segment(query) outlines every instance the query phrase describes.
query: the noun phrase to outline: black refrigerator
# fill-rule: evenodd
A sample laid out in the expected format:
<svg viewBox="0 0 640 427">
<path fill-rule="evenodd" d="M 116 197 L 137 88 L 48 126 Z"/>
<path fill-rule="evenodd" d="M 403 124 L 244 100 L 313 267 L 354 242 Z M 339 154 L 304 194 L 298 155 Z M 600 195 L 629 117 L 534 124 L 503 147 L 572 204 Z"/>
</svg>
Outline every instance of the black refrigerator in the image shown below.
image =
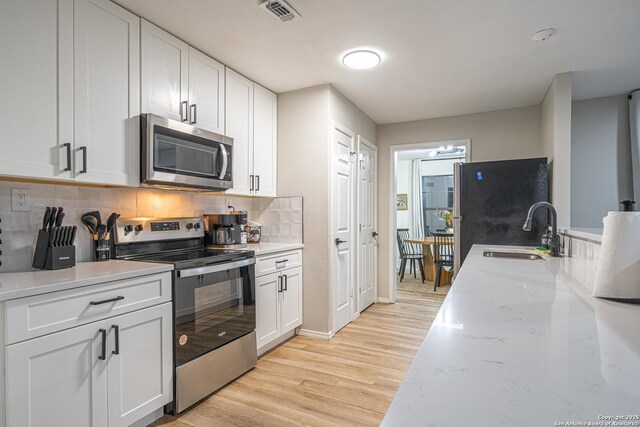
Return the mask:
<svg viewBox="0 0 640 427">
<path fill-rule="evenodd" d="M 455 249 L 455 271 L 459 270 L 473 244 L 539 246 L 547 223 L 548 213 L 543 209 L 538 209 L 534 216 L 532 232 L 522 230 L 529 208 L 537 201 L 548 201 L 549 195 L 548 187 L 549 183 L 547 158 L 528 159 L 470 163 L 457 163 L 454 168 L 454 219 Z"/>
</svg>

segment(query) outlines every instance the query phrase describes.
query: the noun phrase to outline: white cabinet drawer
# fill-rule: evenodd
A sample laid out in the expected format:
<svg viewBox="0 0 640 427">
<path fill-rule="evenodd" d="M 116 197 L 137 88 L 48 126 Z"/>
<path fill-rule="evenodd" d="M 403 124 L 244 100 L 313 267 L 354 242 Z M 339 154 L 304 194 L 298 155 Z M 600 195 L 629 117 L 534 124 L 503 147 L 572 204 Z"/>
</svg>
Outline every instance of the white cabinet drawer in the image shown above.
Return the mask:
<svg viewBox="0 0 640 427">
<path fill-rule="evenodd" d="M 302 265 L 302 249 L 296 250 L 269 254 L 261 256 L 257 256 L 256 259 L 255 275 L 258 277 L 277 272 L 287 269 L 297 267 Z"/>
<path fill-rule="evenodd" d="M 8 301 L 5 304 L 5 312 L 7 329 L 5 339 L 6 345 L 114 316 L 171 301 L 171 272 L 156 274 L 118 281 Z"/>
</svg>

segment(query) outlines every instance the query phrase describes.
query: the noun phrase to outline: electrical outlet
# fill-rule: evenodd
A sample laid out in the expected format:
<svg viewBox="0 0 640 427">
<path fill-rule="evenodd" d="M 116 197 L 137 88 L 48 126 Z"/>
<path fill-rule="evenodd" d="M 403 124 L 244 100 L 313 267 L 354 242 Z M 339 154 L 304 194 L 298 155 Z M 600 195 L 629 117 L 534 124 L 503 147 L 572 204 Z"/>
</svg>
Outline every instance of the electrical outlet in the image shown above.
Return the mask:
<svg viewBox="0 0 640 427">
<path fill-rule="evenodd" d="M 12 211 L 17 212 L 22 212 L 30 210 L 30 202 L 29 197 L 28 190 L 24 189 L 12 189 Z"/>
</svg>

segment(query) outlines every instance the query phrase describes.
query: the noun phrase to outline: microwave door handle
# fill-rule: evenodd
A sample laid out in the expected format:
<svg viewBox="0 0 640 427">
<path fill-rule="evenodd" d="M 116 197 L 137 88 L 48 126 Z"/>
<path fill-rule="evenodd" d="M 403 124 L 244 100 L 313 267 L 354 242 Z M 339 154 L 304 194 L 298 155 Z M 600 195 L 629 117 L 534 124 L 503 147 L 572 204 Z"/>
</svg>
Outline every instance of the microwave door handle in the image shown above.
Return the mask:
<svg viewBox="0 0 640 427">
<path fill-rule="evenodd" d="M 227 151 L 224 145 L 220 144 L 220 151 L 222 155 L 222 162 L 223 160 L 221 171 L 220 169 L 219 179 L 224 179 L 228 165 L 228 158 Z"/>
</svg>

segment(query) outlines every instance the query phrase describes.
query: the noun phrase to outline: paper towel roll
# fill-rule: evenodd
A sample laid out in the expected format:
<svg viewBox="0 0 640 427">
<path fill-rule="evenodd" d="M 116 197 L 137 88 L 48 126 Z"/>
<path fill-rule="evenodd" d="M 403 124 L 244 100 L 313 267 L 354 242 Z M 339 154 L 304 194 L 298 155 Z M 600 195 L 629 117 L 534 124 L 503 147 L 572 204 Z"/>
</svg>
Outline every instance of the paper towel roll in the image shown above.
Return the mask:
<svg viewBox="0 0 640 427">
<path fill-rule="evenodd" d="M 596 278 L 593 295 L 597 297 L 627 299 L 640 299 L 640 212 L 609 212 L 607 217 L 603 219 L 604 228 Z"/>
</svg>

